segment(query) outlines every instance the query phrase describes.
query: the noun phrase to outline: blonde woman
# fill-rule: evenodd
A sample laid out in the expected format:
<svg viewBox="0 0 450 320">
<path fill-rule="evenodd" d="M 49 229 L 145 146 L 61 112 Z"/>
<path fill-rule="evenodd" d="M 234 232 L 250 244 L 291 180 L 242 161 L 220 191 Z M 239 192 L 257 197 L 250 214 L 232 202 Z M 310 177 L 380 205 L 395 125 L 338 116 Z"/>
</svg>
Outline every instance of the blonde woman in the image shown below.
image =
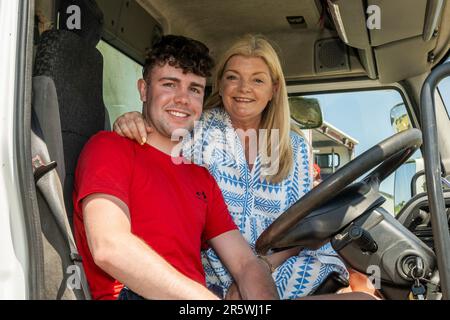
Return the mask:
<svg viewBox="0 0 450 320">
<path fill-rule="evenodd" d="M 206 166 L 218 183 L 233 219 L 246 239 L 253 248 L 258 237 L 272 222 L 311 189 L 310 162 L 308 145 L 301 133 L 291 126 L 287 92 L 282 69 L 277 54 L 271 45 L 264 37 L 257 35 L 246 35 L 231 46 L 218 62 L 213 80 L 212 94 L 206 103 L 202 117 L 194 130 L 193 138 L 184 140 L 183 156 L 191 159 L 198 164 Z M 344 264 L 328 244 L 316 251 L 295 248 L 269 255 L 264 259 L 272 273 L 281 299 L 295 299 L 307 295 L 318 287 L 331 272 L 336 271 L 348 279 L 349 275 Z M 233 280 L 213 250 L 208 248 L 202 254 L 208 287 L 221 297 L 240 298 L 239 289 L 233 285 Z M 123 115 L 115 121 L 114 130 L 121 135 L 141 141 L 151 138 L 151 128 L 138 112 Z M 172 115 L 181 119 L 187 115 L 181 103 Z"/>
</svg>

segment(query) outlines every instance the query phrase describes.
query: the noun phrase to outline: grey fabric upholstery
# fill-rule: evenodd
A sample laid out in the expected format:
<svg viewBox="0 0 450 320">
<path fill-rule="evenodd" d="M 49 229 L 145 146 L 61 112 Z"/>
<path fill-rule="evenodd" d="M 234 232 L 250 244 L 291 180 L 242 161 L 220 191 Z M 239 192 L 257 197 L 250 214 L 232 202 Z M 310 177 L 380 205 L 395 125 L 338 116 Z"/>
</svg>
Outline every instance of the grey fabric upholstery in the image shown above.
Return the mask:
<svg viewBox="0 0 450 320">
<path fill-rule="evenodd" d="M 70 255 L 71 249 L 74 244 L 68 220 L 64 221 L 63 217 L 67 215 L 65 212 L 60 172 L 52 170 L 39 180 L 36 186 L 36 192 L 40 215 L 44 260 L 44 290 L 43 295 L 45 299 L 84 299 L 85 296 L 81 288 L 68 288 L 67 282 L 73 274 L 69 271 L 75 267 Z M 55 91 L 52 80 L 45 77 L 38 77 L 33 80 L 33 100 L 31 141 L 32 157 L 38 157 L 46 164 L 62 155 L 62 144 L 57 141 L 61 139 L 61 134 L 55 134 L 54 128 L 59 126 L 59 118 L 54 118 L 59 113 L 52 98 Z M 42 188 L 47 191 L 46 194 L 57 201 L 47 201 L 46 195 L 42 192 Z M 46 122 L 45 131 L 41 128 L 39 117 Z M 55 216 L 55 212 L 60 212 L 62 216 Z M 50 144 L 52 149 L 52 158 L 49 149 Z M 48 137 L 49 144 L 43 141 Z M 48 91 L 48 100 L 44 95 Z M 60 143 L 61 150 L 56 149 Z M 36 114 L 39 109 L 39 116 Z"/>
<path fill-rule="evenodd" d="M 65 165 L 65 176 L 62 180 L 64 185 L 64 196 L 69 219 L 72 224 L 72 193 L 74 173 L 79 155 L 84 145 L 90 137 L 99 131 L 104 129 L 105 119 L 105 106 L 103 100 L 102 86 L 103 68 L 103 58 L 99 51 L 93 47 L 73 32 L 61 30 L 54 30 L 43 33 L 36 55 L 34 76 L 45 76 L 51 78 L 54 82 L 58 100 Z"/>
<path fill-rule="evenodd" d="M 33 78 L 33 109 L 35 113 L 36 119 L 39 123 L 43 141 L 45 141 L 49 152 L 52 156 L 51 160 L 56 161 L 57 165 L 56 170 L 59 176 L 60 181 L 64 181 L 65 175 L 65 168 L 63 148 L 60 119 L 59 107 L 56 90 L 53 80 L 51 78 L 44 76 L 38 76 Z"/>
</svg>

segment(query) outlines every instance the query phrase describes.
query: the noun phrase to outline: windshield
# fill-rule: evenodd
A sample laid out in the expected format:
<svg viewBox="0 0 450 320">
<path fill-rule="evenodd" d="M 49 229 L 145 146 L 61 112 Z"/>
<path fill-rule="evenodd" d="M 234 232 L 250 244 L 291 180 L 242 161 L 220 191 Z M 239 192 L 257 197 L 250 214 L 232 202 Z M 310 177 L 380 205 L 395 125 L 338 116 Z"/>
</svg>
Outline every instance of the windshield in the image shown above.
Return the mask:
<svg viewBox="0 0 450 320">
<path fill-rule="evenodd" d="M 340 158 L 339 165 L 334 170 L 338 169 L 379 142 L 391 136 L 396 133 L 412 127 L 410 118 L 401 95 L 397 90 L 391 89 L 373 90 L 328 93 L 309 95 L 305 97 L 318 99 L 323 113 L 324 122 L 329 128 L 327 132 L 337 132 L 340 139 L 334 139 L 314 138 L 317 134 L 312 135 L 312 141 L 315 157 L 323 153 L 338 153 Z M 411 197 L 409 183 L 404 183 L 400 189 L 397 185 L 398 201 L 394 200 L 395 174 L 391 174 L 380 186 L 380 192 L 387 199 L 383 206 L 390 212 L 394 214 L 402 207 L 398 205 L 399 200 L 403 204 Z M 328 168 L 321 168 L 325 177 L 335 171 Z M 421 158 L 421 153 L 419 149 L 411 158 L 416 159 Z M 341 143 L 346 139 L 353 143 Z M 416 173 L 412 171 L 411 176 Z"/>
</svg>

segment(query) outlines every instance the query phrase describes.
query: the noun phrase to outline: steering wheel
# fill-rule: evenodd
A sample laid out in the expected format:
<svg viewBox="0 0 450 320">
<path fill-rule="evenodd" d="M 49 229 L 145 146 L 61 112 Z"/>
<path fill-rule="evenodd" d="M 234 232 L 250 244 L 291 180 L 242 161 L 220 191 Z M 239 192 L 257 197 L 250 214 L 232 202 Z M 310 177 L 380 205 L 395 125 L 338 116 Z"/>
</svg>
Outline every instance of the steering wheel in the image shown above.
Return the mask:
<svg viewBox="0 0 450 320">
<path fill-rule="evenodd" d="M 345 188 L 361 176 L 377 166 L 362 182 L 377 190 L 382 181 L 392 173 L 400 166 L 419 148 L 422 143 L 422 135 L 420 130 L 412 128 L 396 134 L 382 141 L 363 153 L 327 178 L 316 187 L 306 194 L 273 222 L 260 236 L 256 242 L 256 250 L 258 254 L 265 254 L 271 249 L 280 249 L 296 245 L 290 239 L 285 237 L 289 230 L 292 228 L 315 209 L 335 197 Z"/>
</svg>

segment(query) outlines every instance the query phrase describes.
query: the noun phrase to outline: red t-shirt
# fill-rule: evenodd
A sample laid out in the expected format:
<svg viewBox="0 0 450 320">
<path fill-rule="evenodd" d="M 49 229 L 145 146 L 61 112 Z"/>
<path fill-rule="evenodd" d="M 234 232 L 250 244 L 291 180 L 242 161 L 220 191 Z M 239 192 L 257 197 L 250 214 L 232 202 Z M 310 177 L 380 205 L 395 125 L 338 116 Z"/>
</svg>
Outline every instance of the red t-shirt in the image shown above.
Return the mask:
<svg viewBox="0 0 450 320">
<path fill-rule="evenodd" d="M 87 242 L 81 209 L 81 200 L 90 194 L 103 193 L 115 196 L 127 204 L 130 213 L 132 233 L 144 240 L 147 244 L 180 272 L 193 280 L 205 285 L 205 277 L 200 252 L 206 241 L 223 233 L 237 228 L 232 220 L 217 184 L 214 179 L 205 168 L 192 164 L 174 164 L 170 156 L 146 144 L 142 146 L 135 142 L 111 132 L 104 131 L 97 134 L 88 141 L 79 158 L 75 178 L 73 199 L 74 203 L 74 223 L 76 244 L 83 259 L 83 263 L 93 299 L 116 299 L 123 285 L 104 272 L 94 263 Z"/>
</svg>

